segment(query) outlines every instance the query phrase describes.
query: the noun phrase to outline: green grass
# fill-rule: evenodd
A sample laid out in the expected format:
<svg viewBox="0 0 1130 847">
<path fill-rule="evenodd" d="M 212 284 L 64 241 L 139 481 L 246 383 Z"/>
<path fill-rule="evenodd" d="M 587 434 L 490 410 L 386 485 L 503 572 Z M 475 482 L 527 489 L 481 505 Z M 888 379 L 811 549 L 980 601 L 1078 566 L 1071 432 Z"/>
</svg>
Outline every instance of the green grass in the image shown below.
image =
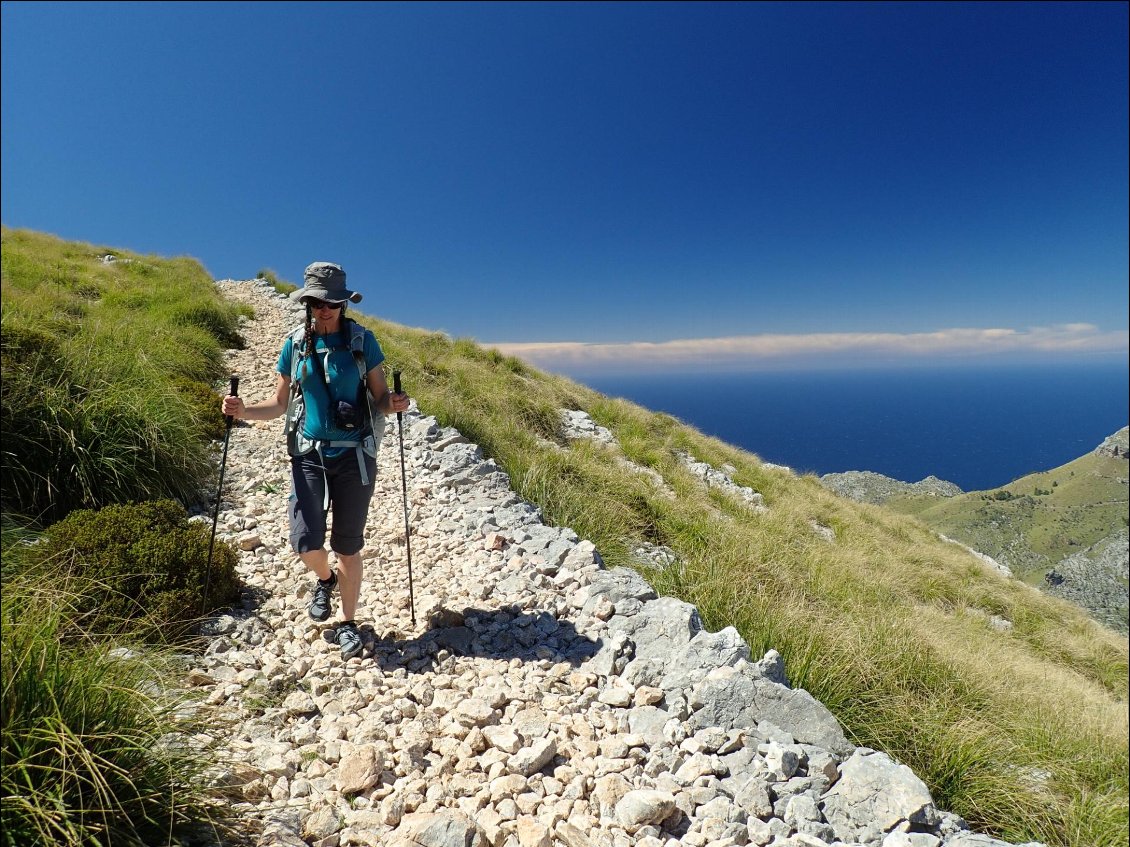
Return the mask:
<svg viewBox="0 0 1130 847">
<path fill-rule="evenodd" d="M 166 498 L 198 504 L 215 484 L 214 440 L 224 431 L 216 387 L 224 373 L 223 349 L 240 343 L 238 318 L 248 311 L 225 302 L 200 264 L 190 259 L 162 259 L 64 241 L 45 234 L 2 228 L 2 400 L 4 427 L 2 474 L 3 536 L 2 675 L 3 679 L 2 840 L 6 845 L 172 845 L 181 833 L 201 828 L 222 833 L 226 813 L 202 777 L 215 755 L 191 742 L 206 726 L 176 693 L 179 673 L 172 661 L 172 648 L 156 638 L 186 616 L 185 608 L 143 608 L 144 590 L 126 598 L 120 591 L 126 582 L 152 589 L 163 566 L 184 596 L 197 596 L 199 574 L 180 566 L 189 547 L 206 559 L 207 533 L 199 526 L 168 537 L 180 546 L 133 544 L 137 570 L 112 583 L 78 577 L 88 562 L 51 555 L 51 544 L 37 543 L 42 529 L 79 510 Z M 146 647 L 106 634 L 111 609 L 149 615 Z M 234 556 L 222 542 L 216 555 L 229 569 Z M 99 261 L 108 252 L 120 261 Z"/>
<path fill-rule="evenodd" d="M 0 817 L 5 845 L 168 845 L 189 831 L 227 832 L 228 812 L 206 785 L 206 772 L 214 757 L 194 740 L 208 727 L 177 691 L 177 675 L 170 650 L 99 638 L 86 630 L 78 607 L 89 587 L 85 582 L 59 583 L 32 568 L 17 576 L 5 575 L 3 611 L 3 707 Z"/>
<path fill-rule="evenodd" d="M 201 392 L 213 388 L 224 375 L 223 349 L 240 344 L 238 317 L 247 312 L 224 301 L 199 263 L 187 258 L 160 259 L 60 240 L 40 233 L 4 228 L 2 257 L 3 301 L 2 326 L 4 443 L 1 488 L 3 511 L 20 513 L 43 526 L 78 508 L 93 508 L 125 500 L 172 498 L 196 503 L 215 473 L 209 446 L 216 433 L 218 408 L 201 403 Z M 116 254 L 120 260 L 103 264 L 100 255 Z"/>
<path fill-rule="evenodd" d="M 1128 507 L 1125 482 L 1127 467 L 1126 459 L 1088 454 L 1060 467 L 1020 478 L 994 491 L 977 491 L 943 499 L 925 496 L 898 496 L 884 505 L 903 514 L 914 515 L 937 530 L 1009 565 L 1017 576 L 1034 585 L 1040 582 L 1047 570 L 1066 557 L 1087 548 L 1110 534 L 1113 528 L 1125 525 Z M 1017 536 L 1024 540 L 1018 548 Z"/>
</svg>

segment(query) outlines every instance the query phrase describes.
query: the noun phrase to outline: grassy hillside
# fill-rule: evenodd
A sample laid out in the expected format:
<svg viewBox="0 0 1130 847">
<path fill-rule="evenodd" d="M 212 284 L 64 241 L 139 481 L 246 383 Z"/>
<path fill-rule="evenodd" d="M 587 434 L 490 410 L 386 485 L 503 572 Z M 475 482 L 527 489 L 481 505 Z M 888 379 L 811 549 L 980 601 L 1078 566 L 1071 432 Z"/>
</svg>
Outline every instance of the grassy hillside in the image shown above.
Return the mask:
<svg viewBox="0 0 1130 847">
<path fill-rule="evenodd" d="M 547 520 L 594 540 L 609 565 L 640 568 L 660 592 L 694 602 L 711 630 L 734 624 L 757 654 L 771 647 L 782 652 L 791 683 L 809 690 L 838 716 L 855 742 L 885 750 L 914 769 L 929 785 L 939 803 L 981 828 L 1011 841 L 1040 840 L 1052 845 L 1124 845 L 1128 838 L 1127 642 L 1093 623 L 1080 609 L 1003 578 L 911 517 L 837 497 L 816 480 L 764 466 L 757 456 L 703 435 L 675 419 L 543 373 L 472 342 L 364 316 L 421 408 L 474 440 L 509 473 L 517 493 L 540 506 Z M 761 492 L 768 510 L 762 514 L 723 490 L 705 487 L 679 458 L 683 452 L 728 472 L 736 483 Z M 616 436 L 616 446 L 566 440 L 561 434 L 560 410 L 584 410 Z M 641 543 L 673 549 L 679 561 L 660 572 L 632 558 Z M 51 261 L 23 269 L 28 302 L 35 302 L 35 283 L 55 287 Z M 103 300 L 117 298 L 116 280 L 98 278 Z M 5 234 L 5 336 L 8 329 L 8 230 Z M 85 272 L 76 261 L 69 287 L 82 289 Z M 992 628 L 992 615 L 1013 623 L 1008 633 Z M 82 315 L 59 325 L 72 334 Z"/>
<path fill-rule="evenodd" d="M 213 384 L 224 374 L 223 349 L 238 344 L 239 309 L 222 300 L 201 264 L 190 258 L 165 259 L 67 241 L 34 232 L 4 228 L 2 257 L 3 291 L 2 340 L 3 362 L 4 477 L 0 484 L 5 515 L 18 513 L 44 525 L 76 509 L 95 507 L 120 500 L 171 497 L 191 502 L 213 475 L 208 443 L 223 432 L 223 420 L 214 402 Z"/>
<path fill-rule="evenodd" d="M 967 493 L 950 498 L 903 496 L 890 499 L 885 505 L 898 512 L 914 515 L 939 531 L 1007 564 L 1017 576 L 1032 584 L 1041 582 L 1047 570 L 1060 560 L 1095 543 L 1127 523 L 1127 461 L 1123 458 L 1088 454 L 1056 469 L 1025 476 L 997 490 Z"/>
<path fill-rule="evenodd" d="M 548 518 L 594 540 L 609 564 L 641 568 L 660 591 L 697 604 L 709 628 L 736 625 L 755 652 L 773 647 L 783 653 L 792 683 L 809 690 L 836 713 L 857 743 L 887 750 L 924 777 L 943 806 L 1006 838 L 1061 844 L 1123 844 L 1127 837 L 1127 643 L 1090 621 L 1079 609 L 1001 577 L 921 524 L 883 508 L 850 502 L 826 491 L 815 477 L 798 477 L 764 466 L 756 456 L 706 436 L 670 417 L 539 372 L 468 341 L 370 320 L 390 358 L 421 407 L 474 439 L 508 471 L 519 494 L 540 505 Z M 718 468 L 729 466 L 734 481 L 762 493 L 770 511 L 758 515 L 733 496 L 702 486 L 677 457 L 682 450 Z M 616 436 L 618 447 L 566 441 L 560 436 L 559 409 L 582 409 Z M 661 544 L 677 552 L 678 566 L 652 572 L 631 557 L 639 543 Z M 1014 624 L 1007 635 L 993 630 L 988 620 L 995 614 Z M 818 531 L 831 528 L 831 543 Z"/>
<path fill-rule="evenodd" d="M 236 553 L 220 541 L 208 566 L 209 532 L 199 524 L 189 527 L 183 504 L 202 500 L 202 487 L 215 487 L 214 441 L 225 430 L 214 387 L 224 370 L 223 350 L 238 342 L 239 309 L 222 300 L 201 264 L 190 259 L 166 259 L 70 242 L 32 231 L 3 229 L 2 260 L 3 537 L 2 764 L 0 771 L 0 842 L 6 845 L 172 845 L 181 833 L 227 832 L 231 808 L 206 777 L 214 758 L 198 741 L 216 730 L 213 717 L 203 725 L 183 687 L 172 636 L 201 611 L 201 582 L 210 570 L 213 608 L 231 603 Z M 57 544 L 40 531 L 69 514 Z M 148 622 L 148 635 L 131 628 L 135 616 Z M 134 507 L 122 503 L 129 500 L 156 501 Z"/>
</svg>

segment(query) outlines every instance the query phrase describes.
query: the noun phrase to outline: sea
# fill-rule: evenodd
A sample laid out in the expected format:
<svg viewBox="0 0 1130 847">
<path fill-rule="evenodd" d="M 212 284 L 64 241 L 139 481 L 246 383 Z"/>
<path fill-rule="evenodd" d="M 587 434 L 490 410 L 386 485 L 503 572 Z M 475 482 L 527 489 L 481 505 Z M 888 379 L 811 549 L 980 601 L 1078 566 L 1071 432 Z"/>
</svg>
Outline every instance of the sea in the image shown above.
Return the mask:
<svg viewBox="0 0 1130 847">
<path fill-rule="evenodd" d="M 821 475 L 852 470 L 872 471 L 909 483 L 932 475 L 954 483 L 966 491 L 993 489 L 1033 472 L 1052 469 L 1086 454 L 1129 421 L 1130 370 L 1125 362 L 1105 363 L 793 371 L 643 375 L 583 374 L 573 378 L 604 394 L 627 399 L 652 410 L 666 412 L 704 433 L 756 454 L 762 460 Z"/>
</svg>

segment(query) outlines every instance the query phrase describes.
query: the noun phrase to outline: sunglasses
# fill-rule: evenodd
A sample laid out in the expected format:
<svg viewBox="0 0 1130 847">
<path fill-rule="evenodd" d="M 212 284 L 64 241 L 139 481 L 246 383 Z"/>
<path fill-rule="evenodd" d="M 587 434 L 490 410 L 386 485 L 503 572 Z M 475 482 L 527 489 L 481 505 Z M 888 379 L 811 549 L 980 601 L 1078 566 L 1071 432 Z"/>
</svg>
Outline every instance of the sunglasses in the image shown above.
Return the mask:
<svg viewBox="0 0 1130 847">
<path fill-rule="evenodd" d="M 342 308 L 343 303 L 333 302 L 329 302 L 313 299 L 308 299 L 307 302 L 312 309 L 331 309 L 336 310 Z"/>
</svg>

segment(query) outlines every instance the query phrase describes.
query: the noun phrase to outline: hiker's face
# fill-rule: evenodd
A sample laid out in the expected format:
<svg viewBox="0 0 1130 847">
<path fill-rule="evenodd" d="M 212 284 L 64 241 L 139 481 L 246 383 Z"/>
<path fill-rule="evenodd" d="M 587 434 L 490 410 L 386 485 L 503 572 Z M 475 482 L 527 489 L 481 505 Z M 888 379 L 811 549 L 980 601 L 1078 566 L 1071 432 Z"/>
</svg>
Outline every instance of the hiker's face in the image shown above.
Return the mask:
<svg viewBox="0 0 1130 847">
<path fill-rule="evenodd" d="M 315 324 L 323 331 L 335 331 L 342 313 L 343 304 L 312 299 L 308 301 L 315 319 Z"/>
</svg>

